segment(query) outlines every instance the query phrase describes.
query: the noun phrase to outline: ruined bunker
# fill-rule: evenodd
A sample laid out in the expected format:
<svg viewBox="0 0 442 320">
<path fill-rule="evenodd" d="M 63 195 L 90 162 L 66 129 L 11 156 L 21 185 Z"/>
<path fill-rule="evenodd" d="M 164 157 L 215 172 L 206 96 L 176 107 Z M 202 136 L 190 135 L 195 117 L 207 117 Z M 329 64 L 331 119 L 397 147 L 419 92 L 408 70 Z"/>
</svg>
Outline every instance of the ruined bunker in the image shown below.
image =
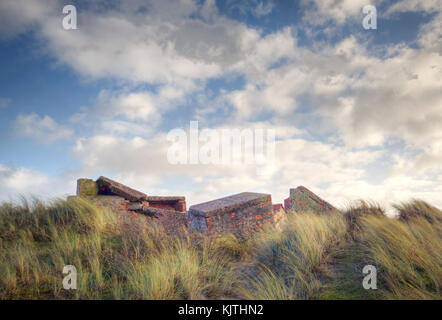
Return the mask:
<svg viewBox="0 0 442 320">
<path fill-rule="evenodd" d="M 303 186 L 290 190 L 290 196 L 284 200 L 284 204 L 272 204 L 271 194 L 245 192 L 202 203 L 193 205 L 186 212 L 186 201 L 184 196 L 152 196 L 131 188 L 118 182 L 105 177 L 99 177 L 96 181 L 89 179 L 77 179 L 77 196 L 93 198 L 97 204 L 123 213 L 142 214 L 151 218 L 163 225 L 168 232 L 175 232 L 181 229 L 186 228 L 207 234 L 232 233 L 236 235 L 242 235 L 257 232 L 265 223 L 274 224 L 277 228 L 286 217 L 286 213 L 293 212 L 300 212 L 331 213 L 338 210 L 333 206 Z"/>
</svg>

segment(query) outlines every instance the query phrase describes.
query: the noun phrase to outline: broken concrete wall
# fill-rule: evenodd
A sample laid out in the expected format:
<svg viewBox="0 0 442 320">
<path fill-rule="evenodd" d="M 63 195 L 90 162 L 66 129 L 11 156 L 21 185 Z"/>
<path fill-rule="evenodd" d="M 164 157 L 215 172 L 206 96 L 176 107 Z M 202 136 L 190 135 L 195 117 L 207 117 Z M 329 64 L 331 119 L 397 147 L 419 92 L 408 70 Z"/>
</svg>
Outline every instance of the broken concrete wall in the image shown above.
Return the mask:
<svg viewBox="0 0 442 320">
<path fill-rule="evenodd" d="M 149 196 L 144 193 L 133 189 L 120 183 L 105 177 L 100 177 L 96 182 L 90 179 L 78 179 L 77 184 L 77 196 L 87 196 L 100 205 L 109 208 L 115 212 L 123 212 L 131 214 L 144 214 L 157 223 L 163 226 L 167 232 L 172 232 L 180 230 L 187 226 L 186 215 L 186 204 L 185 197 L 179 196 Z"/>
<path fill-rule="evenodd" d="M 239 194 L 191 206 L 188 213 L 188 223 L 190 227 L 200 232 L 211 234 L 218 233 L 232 233 L 238 235 L 255 232 L 267 222 L 274 223 L 274 213 L 272 203 L 271 196 L 267 194 L 245 192 Z"/>
<path fill-rule="evenodd" d="M 125 208 L 127 211 L 131 212 L 144 214 L 150 218 L 156 223 L 163 226 L 166 232 L 171 233 L 178 232 L 184 230 L 187 226 L 187 217 L 185 212 L 180 212 L 173 210 L 156 208 L 148 205 L 142 204 L 126 203 Z"/>
<path fill-rule="evenodd" d="M 147 195 L 115 181 L 105 177 L 101 176 L 97 181 L 98 193 L 102 195 L 114 195 L 119 196 L 131 201 L 137 201 L 146 200 Z"/>
<path fill-rule="evenodd" d="M 312 192 L 303 186 L 300 186 L 295 189 L 290 189 L 290 194 L 289 201 L 290 209 L 296 212 L 305 212 L 326 213 L 328 214 L 339 211 L 335 207 Z"/>
<path fill-rule="evenodd" d="M 141 192 L 108 178 L 100 176 L 95 183 L 92 179 L 77 179 L 77 196 L 94 196 L 99 195 L 118 196 L 135 203 L 142 203 L 146 206 L 149 206 L 160 209 L 173 210 L 180 212 L 186 212 L 186 204 L 185 197 L 179 196 L 149 196 Z"/>
<path fill-rule="evenodd" d="M 162 197 L 152 196 L 147 196 L 146 199 L 148 201 L 130 201 L 130 205 L 128 205 L 128 209 L 130 207 L 137 208 L 142 206 L 147 207 L 157 208 L 158 209 L 171 210 L 179 212 L 186 212 L 186 204 L 185 197 L 177 197 L 173 196 L 169 197 L 161 196 Z"/>
<path fill-rule="evenodd" d="M 146 200 L 149 202 L 149 206 L 155 208 L 173 210 L 181 212 L 186 212 L 186 204 L 185 197 L 179 196 L 148 196 Z"/>
</svg>

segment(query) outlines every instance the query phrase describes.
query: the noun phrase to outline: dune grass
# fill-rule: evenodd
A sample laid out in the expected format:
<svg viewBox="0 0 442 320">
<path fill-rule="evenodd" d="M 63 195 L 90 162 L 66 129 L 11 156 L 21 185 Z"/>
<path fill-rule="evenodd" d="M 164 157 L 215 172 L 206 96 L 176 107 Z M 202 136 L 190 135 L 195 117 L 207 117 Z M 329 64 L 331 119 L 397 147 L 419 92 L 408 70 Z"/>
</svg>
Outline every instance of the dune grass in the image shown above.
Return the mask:
<svg viewBox="0 0 442 320">
<path fill-rule="evenodd" d="M 321 272 L 321 267 L 325 265 L 332 248 L 343 238 L 346 232 L 346 225 L 343 215 L 322 216 L 311 213 L 290 214 L 281 231 L 270 227 L 259 235 L 256 240 L 255 258 L 258 263 L 257 274 L 249 279 L 239 291 L 245 299 L 269 299 L 273 300 L 298 299 L 311 299 L 316 297 L 321 285 L 319 279 Z"/>
<path fill-rule="evenodd" d="M 440 288 L 442 277 L 442 236 L 441 211 L 426 203 L 416 200 L 397 205 L 399 219 L 388 219 L 377 204 L 361 202 L 342 213 L 331 215 L 319 215 L 312 213 L 290 213 L 280 230 L 268 225 L 257 235 L 239 238 L 231 234 L 209 237 L 184 231 L 171 235 L 143 216 L 124 215 L 97 207 L 84 199 L 72 198 L 44 204 L 37 199 L 23 200 L 18 204 L 6 203 L 0 204 L 0 299 L 274 299 L 441 299 Z M 378 290 L 370 292 L 362 288 L 363 275 L 361 269 L 364 264 L 374 264 L 378 270 Z M 62 286 L 64 265 L 74 265 L 78 270 L 77 290 L 65 290 Z"/>
<path fill-rule="evenodd" d="M 25 298 L 130 299 L 181 299 L 214 298 L 229 294 L 235 275 L 232 269 L 228 267 L 231 260 L 229 255 L 218 255 L 214 242 L 204 241 L 191 241 L 190 237 L 168 235 L 158 226 L 149 224 L 144 217 L 125 217 L 96 207 L 83 199 L 71 199 L 67 201 L 58 200 L 46 207 L 36 199 L 30 204 L 25 200 L 21 205 L 3 204 L 0 208 L 0 298 L 5 299 Z M 78 272 L 78 283 L 77 290 L 66 290 L 62 289 L 63 269 L 64 265 L 74 265 Z"/>
<path fill-rule="evenodd" d="M 370 216 L 363 219 L 362 224 L 363 233 L 361 237 L 361 257 L 373 261 L 378 268 L 379 281 L 381 282 L 380 290 L 383 296 L 388 299 L 441 299 L 442 271 L 442 226 L 441 221 L 442 215 L 441 211 L 421 201 L 414 200 L 409 203 L 398 205 L 399 216 L 398 220 Z"/>
<path fill-rule="evenodd" d="M 395 205 L 399 215 L 397 219 L 388 218 L 384 215 L 384 211 L 379 205 L 362 201 L 356 206 L 350 207 L 345 213 L 348 231 L 347 240 L 343 244 L 344 250 L 338 251 L 332 260 L 339 261 L 337 265 L 342 271 L 337 276 L 339 282 L 333 281 L 333 298 L 348 298 L 352 296 L 361 299 L 442 299 L 440 289 L 442 282 L 442 212 L 429 204 L 419 200 L 412 200 L 409 202 Z M 362 290 L 361 285 L 363 277 L 361 271 L 364 265 L 374 265 L 377 270 L 377 284 L 378 290 Z"/>
</svg>

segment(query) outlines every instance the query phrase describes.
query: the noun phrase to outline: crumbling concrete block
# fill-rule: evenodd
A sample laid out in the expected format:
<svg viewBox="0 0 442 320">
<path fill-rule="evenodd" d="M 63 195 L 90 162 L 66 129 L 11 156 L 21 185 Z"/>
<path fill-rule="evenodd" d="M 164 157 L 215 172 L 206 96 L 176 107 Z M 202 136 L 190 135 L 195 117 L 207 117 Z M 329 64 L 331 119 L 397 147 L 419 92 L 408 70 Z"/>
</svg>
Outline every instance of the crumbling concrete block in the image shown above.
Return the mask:
<svg viewBox="0 0 442 320">
<path fill-rule="evenodd" d="M 91 179 L 89 179 L 81 178 L 77 180 L 77 190 L 76 192 L 77 196 L 96 196 L 98 193 L 98 188 L 96 182 Z"/>
<path fill-rule="evenodd" d="M 173 210 L 181 212 L 186 212 L 186 204 L 185 197 L 181 196 L 149 196 L 145 199 L 149 202 L 149 206 L 155 208 Z"/>
<path fill-rule="evenodd" d="M 312 192 L 303 186 L 300 186 L 295 189 L 290 189 L 290 210 L 297 212 L 305 212 L 324 213 L 328 214 L 339 211 L 335 207 Z"/>
<path fill-rule="evenodd" d="M 119 196 L 131 201 L 141 201 L 147 199 L 147 195 L 115 181 L 105 177 L 101 176 L 97 181 L 98 189 L 98 193 L 101 195 L 114 195 Z"/>
<path fill-rule="evenodd" d="M 274 214 L 272 204 L 271 195 L 267 194 L 244 192 L 235 195 L 191 206 L 188 213 L 188 223 L 190 227 L 200 232 L 209 234 L 218 233 L 232 233 L 238 235 L 257 231 L 264 223 L 269 222 L 273 223 L 273 218 Z"/>
</svg>

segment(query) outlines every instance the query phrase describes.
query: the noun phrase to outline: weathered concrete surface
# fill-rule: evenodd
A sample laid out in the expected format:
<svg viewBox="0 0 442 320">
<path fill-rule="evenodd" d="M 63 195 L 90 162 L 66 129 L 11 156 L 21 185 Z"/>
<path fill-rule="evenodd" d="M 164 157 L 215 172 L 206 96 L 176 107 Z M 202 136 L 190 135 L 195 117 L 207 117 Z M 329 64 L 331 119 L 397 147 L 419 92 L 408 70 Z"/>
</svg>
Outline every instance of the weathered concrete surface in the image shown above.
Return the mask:
<svg viewBox="0 0 442 320">
<path fill-rule="evenodd" d="M 139 191 L 133 189 L 125 185 L 108 178 L 101 176 L 97 181 L 98 190 L 98 194 L 103 195 L 114 195 L 122 197 L 130 201 L 135 203 L 142 202 L 143 205 L 161 209 L 173 210 L 181 212 L 186 212 L 186 204 L 185 197 L 181 196 L 149 196 L 146 194 Z"/>
<path fill-rule="evenodd" d="M 203 233 L 225 233 L 229 232 L 239 235 L 246 233 L 252 233 L 258 230 L 265 222 L 273 222 L 273 218 L 274 214 L 272 205 L 271 196 L 267 194 L 245 192 L 242 193 L 191 206 L 188 213 L 188 223 L 191 228 Z"/>
<path fill-rule="evenodd" d="M 159 224 L 163 226 L 166 232 L 178 232 L 182 230 L 187 227 L 186 213 L 173 210 L 152 207 L 147 203 L 141 203 L 127 202 L 122 204 L 123 208 L 129 212 L 134 213 L 142 214 L 146 216 L 154 222 Z"/>
<path fill-rule="evenodd" d="M 172 234 L 181 231 L 185 228 L 187 228 L 187 218 L 186 213 L 173 210 L 161 209 L 156 208 L 152 207 L 143 207 L 142 212 L 148 216 L 154 219 L 164 227 L 165 231 Z"/>
<path fill-rule="evenodd" d="M 339 211 L 329 203 L 318 196 L 303 186 L 300 186 L 295 189 L 290 189 L 290 210 L 297 212 L 305 212 L 324 213 L 328 214 Z"/>
<path fill-rule="evenodd" d="M 131 201 L 141 201 L 147 199 L 147 195 L 139 191 L 133 189 L 120 183 L 105 177 L 101 176 L 97 181 L 98 189 L 99 189 L 98 193 L 102 195 L 114 195 L 119 196 Z"/>
<path fill-rule="evenodd" d="M 148 195 L 147 200 L 149 202 L 149 206 L 155 208 L 173 210 L 181 212 L 186 212 L 186 204 L 185 197 L 177 196 L 149 196 Z"/>
<path fill-rule="evenodd" d="M 93 179 L 87 179 L 81 178 L 77 180 L 77 190 L 76 192 L 77 196 L 96 196 L 98 193 L 98 187 L 95 181 L 91 180 Z"/>
</svg>

